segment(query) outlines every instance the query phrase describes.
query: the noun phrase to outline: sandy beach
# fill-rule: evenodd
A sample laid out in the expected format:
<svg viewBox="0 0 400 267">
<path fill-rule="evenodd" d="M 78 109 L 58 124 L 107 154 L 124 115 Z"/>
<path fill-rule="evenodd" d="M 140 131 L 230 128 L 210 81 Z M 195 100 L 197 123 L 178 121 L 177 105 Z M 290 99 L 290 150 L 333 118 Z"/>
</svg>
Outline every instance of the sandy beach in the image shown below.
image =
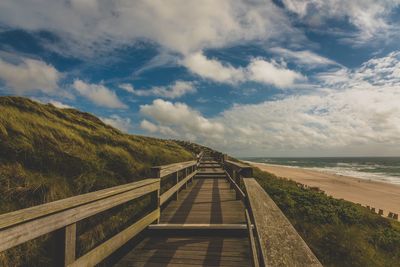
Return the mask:
<svg viewBox="0 0 400 267">
<path fill-rule="evenodd" d="M 318 187 L 334 198 L 343 199 L 356 203 L 360 203 L 364 206 L 368 205 L 375 208 L 376 210 L 381 209 L 384 211 L 384 215 L 387 215 L 389 211 L 400 214 L 400 186 L 397 185 L 351 177 L 332 174 L 319 171 L 281 166 L 259 163 L 247 162 L 257 167 L 264 171 L 270 172 L 280 177 L 284 177 L 309 186 Z"/>
</svg>

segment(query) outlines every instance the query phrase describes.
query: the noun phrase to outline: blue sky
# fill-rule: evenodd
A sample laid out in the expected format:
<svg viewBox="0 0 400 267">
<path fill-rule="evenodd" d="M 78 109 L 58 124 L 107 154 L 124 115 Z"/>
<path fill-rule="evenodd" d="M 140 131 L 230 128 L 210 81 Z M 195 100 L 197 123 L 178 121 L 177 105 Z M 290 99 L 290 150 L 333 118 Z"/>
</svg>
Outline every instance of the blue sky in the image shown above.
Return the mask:
<svg viewBox="0 0 400 267">
<path fill-rule="evenodd" d="M 183 1 L 140 0 L 136 1 L 68 0 L 2 0 L 0 4 L 0 94 L 25 96 L 44 103 L 51 103 L 61 108 L 72 107 L 95 114 L 105 122 L 129 133 L 193 141 L 239 156 L 387 156 L 400 155 L 400 19 L 400 0 L 375 1 L 371 0 L 287 0 L 263 1 L 255 0 Z"/>
</svg>

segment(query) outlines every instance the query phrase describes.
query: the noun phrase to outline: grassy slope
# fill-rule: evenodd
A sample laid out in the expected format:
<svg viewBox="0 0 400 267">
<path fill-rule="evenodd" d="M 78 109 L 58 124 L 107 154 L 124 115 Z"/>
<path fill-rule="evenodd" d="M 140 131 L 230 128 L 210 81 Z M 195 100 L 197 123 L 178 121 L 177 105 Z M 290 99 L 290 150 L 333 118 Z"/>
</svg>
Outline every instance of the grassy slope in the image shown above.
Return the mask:
<svg viewBox="0 0 400 267">
<path fill-rule="evenodd" d="M 51 105 L 43 105 L 24 98 L 12 97 L 0 97 L 0 196 L 0 214 L 11 211 L 67 197 L 142 179 L 147 175 L 148 168 L 152 166 L 188 160 L 193 159 L 193 154 L 175 142 L 139 136 L 127 135 L 103 123 L 97 118 L 90 114 L 71 109 L 59 109 Z M 24 264 L 27 259 L 17 257 L 22 250 L 32 257 L 40 257 L 41 242 L 45 242 L 47 237 L 40 241 L 12 251 L 7 255 L 0 255 L 0 265 L 9 265 L 8 258 L 13 257 L 12 263 Z M 90 240 L 94 238 L 101 239 L 109 236 L 103 225 L 94 220 L 94 233 L 82 233 L 81 237 L 82 241 L 81 250 L 86 250 L 94 246 Z M 132 219 L 125 214 L 119 214 L 109 219 L 128 223 Z M 136 204 L 127 211 L 135 214 L 143 205 Z M 37 265 L 49 265 L 44 256 L 42 261 L 37 261 Z M 107 227 L 115 227 L 115 223 L 111 222 Z"/>
<path fill-rule="evenodd" d="M 336 266 L 340 267 L 351 266 L 398 266 L 400 259 L 400 223 L 388 220 L 370 212 L 365 208 L 350 202 L 329 197 L 323 193 L 301 188 L 295 182 L 280 178 L 255 168 L 254 176 L 260 184 L 277 204 L 285 214 L 303 238 L 323 264 L 325 266 Z"/>
</svg>

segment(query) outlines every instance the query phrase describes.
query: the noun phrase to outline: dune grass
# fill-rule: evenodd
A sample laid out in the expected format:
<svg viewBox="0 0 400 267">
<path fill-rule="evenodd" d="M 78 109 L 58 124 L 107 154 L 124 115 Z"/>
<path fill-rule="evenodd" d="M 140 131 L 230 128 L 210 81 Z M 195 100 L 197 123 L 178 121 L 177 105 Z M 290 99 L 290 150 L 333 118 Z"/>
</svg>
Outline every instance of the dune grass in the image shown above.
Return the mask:
<svg viewBox="0 0 400 267">
<path fill-rule="evenodd" d="M 288 218 L 296 229 L 324 266 L 350 267 L 385 266 L 398 266 L 400 261 L 400 222 L 384 218 L 359 205 L 347 201 L 332 198 L 321 192 L 299 187 L 297 183 L 262 171 L 254 167 L 254 177 L 280 208 Z"/>
<path fill-rule="evenodd" d="M 0 214 L 76 195 L 143 179 L 148 176 L 148 171 L 151 166 L 190 160 L 194 158 L 193 153 L 173 141 L 124 134 L 101 121 L 93 115 L 73 109 L 60 109 L 53 106 L 40 104 L 25 98 L 15 97 L 0 97 L 0 195 Z M 129 224 L 145 210 L 149 200 L 145 198 L 99 217 L 87 220 L 78 225 L 78 255 L 93 247 L 99 242 L 107 238 L 117 230 Z M 49 254 L 54 242 L 52 235 L 48 235 L 0 254 L 0 266 L 47 266 L 53 264 Z"/>
</svg>

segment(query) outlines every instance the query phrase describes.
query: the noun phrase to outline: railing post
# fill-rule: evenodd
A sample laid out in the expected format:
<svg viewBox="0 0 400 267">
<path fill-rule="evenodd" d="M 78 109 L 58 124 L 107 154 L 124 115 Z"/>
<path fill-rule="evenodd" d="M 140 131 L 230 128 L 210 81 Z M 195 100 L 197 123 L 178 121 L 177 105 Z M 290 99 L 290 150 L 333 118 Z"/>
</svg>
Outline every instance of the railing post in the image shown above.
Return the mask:
<svg viewBox="0 0 400 267">
<path fill-rule="evenodd" d="M 239 187 L 240 187 L 240 173 L 236 171 L 234 171 L 235 175 L 235 179 L 234 180 Z M 236 191 L 236 200 L 239 200 L 241 197 L 238 191 Z"/>
<path fill-rule="evenodd" d="M 64 227 L 60 229 L 55 233 L 56 235 L 57 248 L 56 255 L 56 266 L 67 266 L 75 261 L 76 245 L 76 223 L 74 223 Z"/>
<path fill-rule="evenodd" d="M 160 197 L 161 189 L 161 170 L 158 168 L 152 168 L 151 170 L 154 177 L 160 179 L 159 184 L 159 186 L 156 194 L 156 198 L 154 200 L 156 208 L 156 209 L 160 209 L 161 207 Z M 160 221 L 160 217 L 158 217 L 156 221 L 156 222 L 158 225 Z"/>
<path fill-rule="evenodd" d="M 176 183 L 174 184 L 178 184 L 179 182 L 179 171 L 177 171 L 176 174 Z M 175 195 L 175 200 L 178 201 L 178 196 L 179 190 L 177 190 L 174 195 Z"/>
<path fill-rule="evenodd" d="M 185 171 L 185 177 L 189 176 L 188 175 L 188 169 L 186 166 Z M 186 189 L 187 189 L 188 181 L 186 182 L 185 183 L 183 188 Z"/>
</svg>

